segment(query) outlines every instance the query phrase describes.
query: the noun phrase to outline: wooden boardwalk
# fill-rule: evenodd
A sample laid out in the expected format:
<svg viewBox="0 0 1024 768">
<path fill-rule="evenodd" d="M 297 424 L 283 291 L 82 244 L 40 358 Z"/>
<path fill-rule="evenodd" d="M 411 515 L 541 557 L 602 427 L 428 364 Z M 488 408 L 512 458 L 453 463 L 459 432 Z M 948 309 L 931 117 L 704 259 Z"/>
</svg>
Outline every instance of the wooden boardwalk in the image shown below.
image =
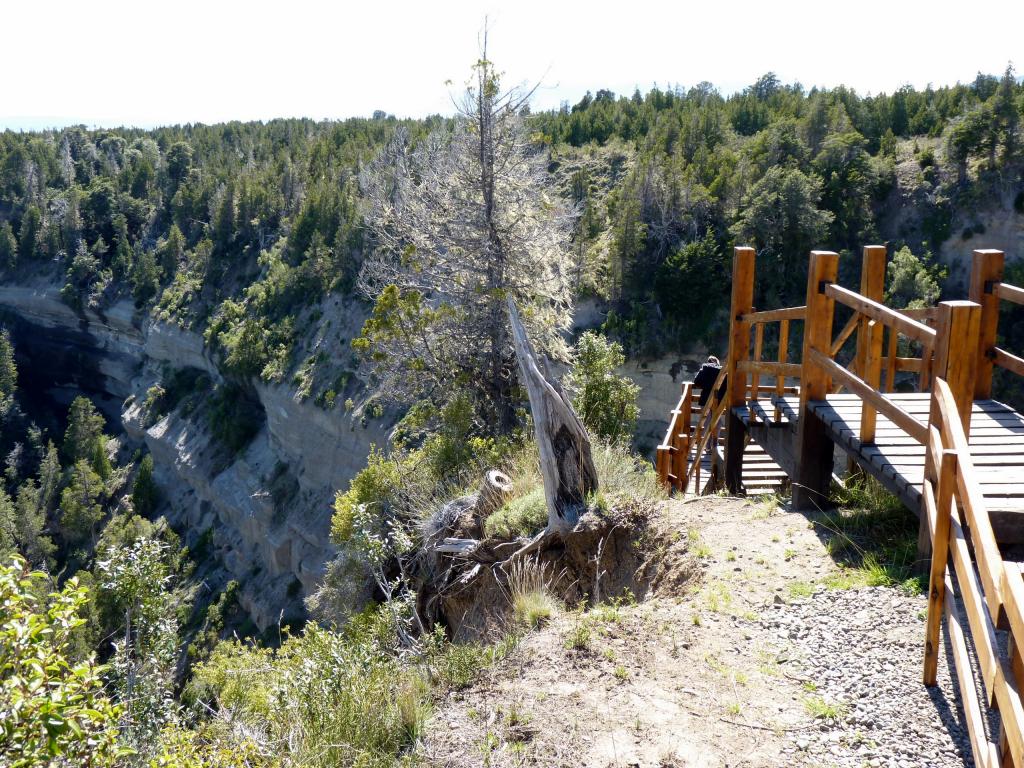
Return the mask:
<svg viewBox="0 0 1024 768">
<path fill-rule="evenodd" d="M 1001 300 L 1024 306 L 1024 288 L 1003 283 L 1004 253 L 985 249 L 973 252 L 969 301 L 948 301 L 928 309 L 893 309 L 883 304 L 887 253 L 882 245 L 864 248 L 859 292 L 838 285 L 838 254 L 825 251 L 811 252 L 805 306 L 759 311 L 754 308 L 754 250 L 735 248 L 728 362 L 693 428 L 692 385 L 687 383 L 658 454 L 658 476 L 677 491 L 704 493 L 724 485 L 732 493 L 757 494 L 791 478 L 793 510 L 827 508 L 832 479 L 854 463 L 896 495 L 920 519 L 920 556 L 930 565 L 922 682 L 934 686 L 943 623 L 957 677 L 976 766 L 1024 768 L 1024 576 L 1024 415 L 991 397 L 994 366 L 1024 377 L 1024 359 L 996 345 Z M 790 324 L 802 324 L 801 354 L 790 349 Z M 982 709 L 999 710 L 999 733 L 987 729 Z M 848 322 L 834 334 L 837 308 Z"/>
<path fill-rule="evenodd" d="M 989 399 L 973 401 L 968 442 L 977 480 L 982 492 L 998 540 L 1016 543 L 1024 542 L 1024 417 L 1005 404 Z M 809 406 L 812 413 L 824 422 L 835 445 L 903 501 L 908 508 L 915 511 L 920 509 L 927 446 L 919 443 L 883 414 L 878 413 L 875 440 L 865 443 L 860 438 L 863 403 L 856 395 L 836 394 L 827 396 L 825 401 L 812 401 Z M 886 396 L 926 426 L 928 422 L 930 393 L 894 393 Z M 799 410 L 799 396 L 785 396 L 774 399 L 795 433 Z"/>
</svg>

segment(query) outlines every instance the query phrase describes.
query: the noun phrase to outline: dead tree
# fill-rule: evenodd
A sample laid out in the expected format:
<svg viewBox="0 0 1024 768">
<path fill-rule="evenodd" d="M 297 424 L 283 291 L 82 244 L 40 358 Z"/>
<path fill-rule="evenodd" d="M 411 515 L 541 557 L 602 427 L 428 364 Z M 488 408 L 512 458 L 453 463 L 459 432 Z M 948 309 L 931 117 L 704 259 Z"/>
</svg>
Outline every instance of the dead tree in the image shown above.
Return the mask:
<svg viewBox="0 0 1024 768">
<path fill-rule="evenodd" d="M 514 346 L 523 382 L 527 388 L 539 453 L 548 514 L 548 526 L 538 539 L 553 535 L 564 536 L 574 528 L 579 518 L 586 509 L 588 497 L 598 490 L 598 480 L 592 457 L 590 441 L 586 430 L 563 391 L 542 373 L 514 303 L 510 297 L 507 302 Z"/>
</svg>

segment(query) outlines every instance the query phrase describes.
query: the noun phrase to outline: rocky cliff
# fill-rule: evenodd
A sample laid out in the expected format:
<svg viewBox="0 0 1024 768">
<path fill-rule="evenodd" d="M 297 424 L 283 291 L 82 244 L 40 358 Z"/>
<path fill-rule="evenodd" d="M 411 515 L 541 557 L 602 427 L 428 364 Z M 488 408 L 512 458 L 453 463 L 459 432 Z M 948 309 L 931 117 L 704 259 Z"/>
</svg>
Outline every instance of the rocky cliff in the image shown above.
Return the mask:
<svg viewBox="0 0 1024 768">
<path fill-rule="evenodd" d="M 212 537 L 213 553 L 226 572 L 225 577 L 240 581 L 239 600 L 260 629 L 303 615 L 302 597 L 314 590 L 334 550 L 328 539 L 332 497 L 364 466 L 370 445 L 386 443 L 387 424 L 364 418 L 359 408 L 347 410 L 339 403 L 330 409 L 300 396 L 287 384 L 248 383 L 262 412 L 262 428 L 239 454 L 228 456 L 212 435 L 199 409 L 190 413 L 178 407 L 151 423 L 144 404 L 147 390 L 176 370 L 197 369 L 217 383 L 222 377 L 200 334 L 138 313 L 129 301 L 120 301 L 103 312 L 76 312 L 61 301 L 58 289 L 50 283 L 25 286 L 0 286 L 0 305 L 12 330 L 28 386 L 54 404 L 65 405 L 82 391 L 90 395 L 107 416 L 110 430 L 123 433 L 130 446 L 146 446 L 153 456 L 157 480 L 165 496 L 163 512 L 188 545 L 194 546 L 206 534 Z M 338 344 L 362 324 L 361 311 L 330 297 L 322 309 L 322 324 L 331 328 Z"/>
</svg>

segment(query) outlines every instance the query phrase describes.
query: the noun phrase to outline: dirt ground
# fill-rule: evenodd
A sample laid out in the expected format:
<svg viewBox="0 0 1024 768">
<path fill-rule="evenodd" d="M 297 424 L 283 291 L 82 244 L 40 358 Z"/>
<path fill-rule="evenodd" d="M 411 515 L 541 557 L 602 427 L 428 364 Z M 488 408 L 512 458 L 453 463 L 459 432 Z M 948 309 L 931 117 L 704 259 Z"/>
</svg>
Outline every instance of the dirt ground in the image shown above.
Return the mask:
<svg viewBox="0 0 1024 768">
<path fill-rule="evenodd" d="M 806 518 L 762 502 L 711 497 L 665 503 L 664 528 L 702 564 L 692 579 L 663 588 L 639 603 L 600 608 L 582 615 L 566 610 L 540 630 L 527 635 L 513 653 L 467 690 L 450 694 L 435 709 L 420 753 L 430 765 L 442 766 L 754 766 L 831 763 L 793 750 L 794 734 L 819 726 L 807 705 L 808 683 L 788 657 L 789 642 L 761 619 L 778 604 L 806 596 L 807 588 L 838 569 Z"/>
</svg>

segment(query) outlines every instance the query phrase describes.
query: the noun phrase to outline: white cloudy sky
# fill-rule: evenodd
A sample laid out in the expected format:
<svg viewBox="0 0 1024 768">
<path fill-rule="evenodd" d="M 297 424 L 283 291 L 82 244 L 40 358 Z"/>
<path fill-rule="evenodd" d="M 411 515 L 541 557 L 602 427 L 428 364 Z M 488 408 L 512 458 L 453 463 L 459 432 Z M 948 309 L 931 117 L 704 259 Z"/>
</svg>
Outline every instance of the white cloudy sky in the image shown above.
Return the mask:
<svg viewBox="0 0 1024 768">
<path fill-rule="evenodd" d="M 0 0 L 0 127 L 31 127 L 78 122 L 94 125 L 140 125 L 296 116 L 340 118 L 382 109 L 401 116 L 451 111 L 446 81 L 462 84 L 477 53 L 477 37 L 485 16 L 491 18 L 491 57 L 513 82 L 544 78 L 534 108 L 552 107 L 602 87 L 631 94 L 633 88 L 712 81 L 724 92 L 738 90 L 768 70 L 805 86 L 847 84 L 863 92 L 891 91 L 905 82 L 918 86 L 970 81 L 978 71 L 1000 73 L 1012 59 L 1024 71 L 1024 0 L 991 0 L 957 3 L 898 0 L 849 2 L 765 0 L 693 0 L 604 2 L 427 0 L 359 2 L 196 0 Z"/>
</svg>

